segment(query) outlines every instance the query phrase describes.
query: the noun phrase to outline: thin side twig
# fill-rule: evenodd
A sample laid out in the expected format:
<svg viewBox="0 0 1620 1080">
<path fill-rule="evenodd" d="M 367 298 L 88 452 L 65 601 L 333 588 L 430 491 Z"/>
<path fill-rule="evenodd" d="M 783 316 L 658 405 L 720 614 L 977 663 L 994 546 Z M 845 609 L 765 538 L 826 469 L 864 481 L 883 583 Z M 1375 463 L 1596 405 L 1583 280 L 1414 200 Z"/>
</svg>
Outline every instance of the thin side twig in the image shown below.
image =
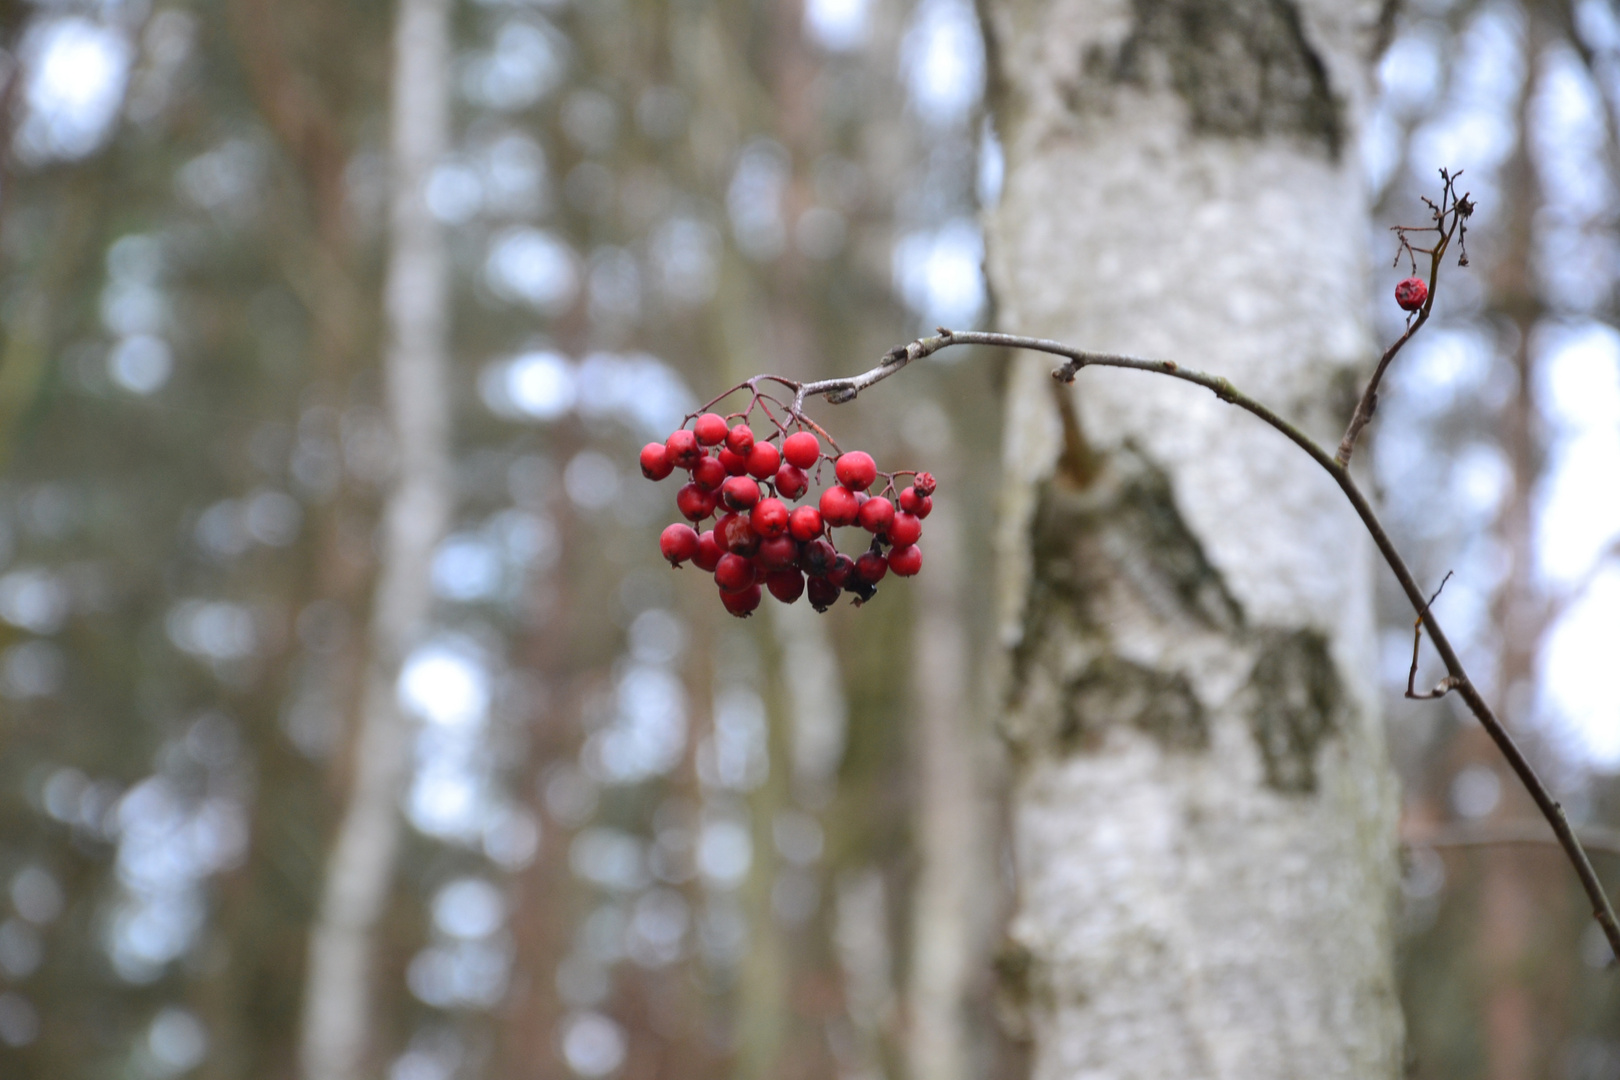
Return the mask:
<svg viewBox="0 0 1620 1080">
<path fill-rule="evenodd" d="M 806 396 L 819 395 L 833 405 L 853 401 L 859 393 L 903 369 L 907 365 L 953 345 L 979 345 L 1030 350 L 1064 358 L 1052 376 L 1069 383 L 1086 367 L 1112 367 L 1163 375 L 1199 386 L 1267 423 L 1311 457 L 1335 481 L 1363 524 L 1430 637 L 1448 673 L 1449 690 L 1456 691 L 1498 747 L 1550 826 L 1581 882 L 1617 962 L 1620 962 L 1620 920 L 1566 815 L 1508 731 L 1474 685 L 1406 563 L 1347 467 L 1294 425 L 1257 400 L 1237 390 L 1228 379 L 1181 366 L 1175 362 L 1087 352 L 1056 341 L 994 332 L 940 330 L 889 352 L 876 367 L 855 376 L 798 384 L 792 411 L 797 416 Z"/>
<path fill-rule="evenodd" d="M 1406 698 L 1414 700 L 1430 700 L 1442 697 L 1455 687 L 1455 680 L 1449 676 L 1438 683 L 1433 690 L 1421 694 L 1415 691 L 1415 682 L 1419 660 L 1419 650 L 1423 625 L 1422 616 L 1433 605 L 1452 575 L 1452 571 L 1448 571 L 1440 584 L 1419 613 L 1414 622 L 1414 641 L 1412 651 L 1412 657 L 1405 694 Z"/>
</svg>

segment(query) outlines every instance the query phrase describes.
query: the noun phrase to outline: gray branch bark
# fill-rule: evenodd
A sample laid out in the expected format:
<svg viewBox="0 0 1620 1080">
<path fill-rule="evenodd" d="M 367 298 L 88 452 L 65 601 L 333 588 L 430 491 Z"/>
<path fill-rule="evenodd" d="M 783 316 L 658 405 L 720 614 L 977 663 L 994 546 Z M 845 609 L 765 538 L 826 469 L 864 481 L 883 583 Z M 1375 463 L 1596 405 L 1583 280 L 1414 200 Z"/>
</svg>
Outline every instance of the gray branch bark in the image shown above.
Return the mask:
<svg viewBox="0 0 1620 1080">
<path fill-rule="evenodd" d="M 1398 1076 L 1401 1033 L 1391 957 L 1396 808 L 1376 709 L 1370 547 L 1353 514 L 1307 456 L 1278 447 L 1274 433 L 1234 420 L 1224 401 L 1167 380 L 1112 379 L 1054 391 L 1049 359 L 1016 358 L 1009 384 L 1000 627 L 1008 653 L 1004 728 L 1015 758 L 1012 814 L 1019 894 L 1001 970 L 1039 1077 L 1245 1078 Z M 1377 359 L 1364 323 L 1366 205 L 1353 149 L 1376 28 L 1376 5 L 1005 0 L 985 9 L 997 82 L 993 104 L 1008 163 L 1004 198 L 988 219 L 988 270 L 1004 323 L 1023 333 L 1086 343 L 1087 349 L 1187 361 L 1260 392 L 1318 440 L 1337 438 L 1334 390 Z"/>
<path fill-rule="evenodd" d="M 387 405 L 397 448 L 397 470 L 385 505 L 379 570 L 370 617 L 370 651 L 359 709 L 348 800 L 332 847 L 310 944 L 300 1054 L 305 1080 L 351 1080 L 364 1074 L 372 1026 L 372 971 L 377 925 L 387 904 L 401 835 L 399 802 L 408 767 L 409 725 L 396 700 L 395 687 L 405 652 L 425 634 L 431 610 L 430 561 L 447 528 L 452 506 L 447 345 L 448 309 L 447 265 L 441 229 L 423 202 L 423 185 L 448 144 L 449 0 L 400 0 L 395 31 L 392 92 L 390 252 L 384 298 L 387 337 L 384 365 Z"/>
</svg>

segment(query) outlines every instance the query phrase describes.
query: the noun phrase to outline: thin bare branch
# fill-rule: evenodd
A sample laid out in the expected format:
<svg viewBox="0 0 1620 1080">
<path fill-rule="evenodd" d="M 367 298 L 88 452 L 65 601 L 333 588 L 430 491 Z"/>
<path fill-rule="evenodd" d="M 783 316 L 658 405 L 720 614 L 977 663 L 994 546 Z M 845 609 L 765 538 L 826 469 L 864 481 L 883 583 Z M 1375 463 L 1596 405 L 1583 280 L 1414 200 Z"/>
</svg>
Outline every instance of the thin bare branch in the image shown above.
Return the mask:
<svg viewBox="0 0 1620 1080">
<path fill-rule="evenodd" d="M 1452 571 L 1448 571 L 1437 588 L 1418 615 L 1414 622 L 1414 641 L 1405 697 L 1414 700 L 1430 700 L 1442 697 L 1456 686 L 1455 681 L 1449 676 L 1438 683 L 1433 690 L 1421 694 L 1415 691 L 1415 681 L 1419 660 L 1419 652 L 1423 623 L 1422 616 L 1433 604 L 1452 575 Z"/>
</svg>

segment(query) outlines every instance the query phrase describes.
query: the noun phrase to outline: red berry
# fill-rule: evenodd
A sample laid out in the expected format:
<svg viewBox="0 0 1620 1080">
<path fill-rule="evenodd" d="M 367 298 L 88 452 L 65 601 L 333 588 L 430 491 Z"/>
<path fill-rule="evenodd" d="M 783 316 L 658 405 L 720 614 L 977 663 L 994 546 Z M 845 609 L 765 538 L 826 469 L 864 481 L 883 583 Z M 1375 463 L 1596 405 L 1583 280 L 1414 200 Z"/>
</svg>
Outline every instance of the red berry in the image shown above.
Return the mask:
<svg viewBox="0 0 1620 1080">
<path fill-rule="evenodd" d="M 728 591 L 722 590 L 720 594 L 722 602 L 727 611 L 738 617 L 748 617 L 759 605 L 762 599 L 762 593 L 758 585 L 751 585 L 745 589 L 737 591 Z"/>
<path fill-rule="evenodd" d="M 808 480 L 804 472 L 799 468 L 791 464 L 784 463 L 776 472 L 774 480 L 778 492 L 784 497 L 790 499 L 796 499 L 805 493 L 808 487 Z"/>
<path fill-rule="evenodd" d="M 717 496 L 714 491 L 707 489 L 696 483 L 688 483 L 679 490 L 676 498 L 677 506 L 684 517 L 691 521 L 699 521 L 711 515 L 716 507 Z"/>
<path fill-rule="evenodd" d="M 759 501 L 759 488 L 757 482 L 747 477 L 729 477 L 720 487 L 720 497 L 727 507 L 736 511 L 745 511 L 750 509 Z"/>
<path fill-rule="evenodd" d="M 922 568 L 922 553 L 917 546 L 911 544 L 897 546 L 891 551 L 888 557 L 888 566 L 899 576 L 908 577 L 914 575 Z"/>
<path fill-rule="evenodd" d="M 779 453 L 774 445 L 764 442 L 756 442 L 747 456 L 747 470 L 750 475 L 762 480 L 772 478 L 777 471 L 780 463 Z"/>
<path fill-rule="evenodd" d="M 761 541 L 755 558 L 762 567 L 769 571 L 781 570 L 793 566 L 799 555 L 798 545 L 789 536 L 782 535 Z"/>
<path fill-rule="evenodd" d="M 807 583 L 809 601 L 816 611 L 825 612 L 836 602 L 841 594 L 840 588 L 825 577 L 811 577 Z"/>
<path fill-rule="evenodd" d="M 928 496 L 922 496 L 919 501 L 917 508 L 914 512 L 915 516 L 921 519 L 926 518 L 932 510 L 932 499 Z"/>
<path fill-rule="evenodd" d="M 766 585 L 772 595 L 785 604 L 793 604 L 805 591 L 805 577 L 798 569 L 789 568 L 774 571 L 767 576 Z"/>
<path fill-rule="evenodd" d="M 640 453 L 640 466 L 644 476 L 649 480 L 658 481 L 667 477 L 674 469 L 665 444 L 653 442 L 644 446 Z"/>
<path fill-rule="evenodd" d="M 1417 277 L 1410 277 L 1398 283 L 1395 288 L 1394 295 L 1397 303 L 1404 311 L 1415 311 L 1423 307 L 1428 295 L 1428 287 L 1422 279 Z"/>
<path fill-rule="evenodd" d="M 923 496 L 914 486 L 909 486 L 900 492 L 897 500 L 900 509 L 905 512 L 915 514 Z"/>
<path fill-rule="evenodd" d="M 713 530 L 708 530 L 698 536 L 698 548 L 692 559 L 693 564 L 703 571 L 712 573 L 716 569 L 723 553 L 717 541 Z"/>
<path fill-rule="evenodd" d="M 854 493 L 842 486 L 833 486 L 824 491 L 819 501 L 820 514 L 826 524 L 833 527 L 842 527 L 852 524 L 856 521 L 859 509 L 859 505 Z"/>
<path fill-rule="evenodd" d="M 820 446 L 817 437 L 809 432 L 802 431 L 785 438 L 782 447 L 783 457 L 791 464 L 800 469 L 811 469 L 820 457 Z"/>
<path fill-rule="evenodd" d="M 790 518 L 786 505 L 776 498 L 767 498 L 760 501 L 754 508 L 750 515 L 750 520 L 755 530 L 762 538 L 770 539 L 784 535 L 788 531 Z"/>
<path fill-rule="evenodd" d="M 812 576 L 823 576 L 829 573 L 835 564 L 839 554 L 831 543 L 822 537 L 805 542 L 800 551 L 799 565 Z"/>
<path fill-rule="evenodd" d="M 920 537 L 922 529 L 920 520 L 914 515 L 902 511 L 895 514 L 894 519 L 887 531 L 888 539 L 897 546 L 914 545 Z"/>
<path fill-rule="evenodd" d="M 884 577 L 888 569 L 888 562 L 882 555 L 872 551 L 868 551 L 860 556 L 855 563 L 855 577 L 865 584 L 875 584 Z"/>
<path fill-rule="evenodd" d="M 730 430 L 725 439 L 726 447 L 734 453 L 746 457 L 753 448 L 755 441 L 752 431 L 745 423 L 739 423 Z"/>
<path fill-rule="evenodd" d="M 720 487 L 727 475 L 724 467 L 716 457 L 703 456 L 692 469 L 692 476 L 693 482 L 712 490 Z"/>
<path fill-rule="evenodd" d="M 826 579 L 837 587 L 841 588 L 850 582 L 855 576 L 855 561 L 845 554 L 838 553 L 826 575 Z"/>
<path fill-rule="evenodd" d="M 709 446 L 717 445 L 726 439 L 728 433 L 725 420 L 719 414 L 707 413 L 698 418 L 694 425 L 693 430 L 698 440 L 702 445 Z"/>
<path fill-rule="evenodd" d="M 670 434 L 665 445 L 669 460 L 678 468 L 691 469 L 703 455 L 696 436 L 691 430 L 682 429 Z"/>
<path fill-rule="evenodd" d="M 676 523 L 667 526 L 660 536 L 660 549 L 663 555 L 674 567 L 696 556 L 699 544 L 699 536 L 691 526 L 684 523 Z"/>
<path fill-rule="evenodd" d="M 914 485 L 920 495 L 930 496 L 936 492 L 936 480 L 930 472 L 921 472 L 914 475 Z"/>
<path fill-rule="evenodd" d="M 789 522 L 789 529 L 794 538 L 800 541 L 809 541 L 820 535 L 823 531 L 822 516 L 819 510 L 810 506 L 801 506 L 792 511 Z"/>
<path fill-rule="evenodd" d="M 754 584 L 756 579 L 756 569 L 754 563 L 749 559 L 734 553 L 728 553 L 722 557 L 714 573 L 715 580 L 721 589 L 728 592 L 734 592 L 743 590 Z"/>
<path fill-rule="evenodd" d="M 852 451 L 838 456 L 835 465 L 835 474 L 839 483 L 852 491 L 861 491 L 868 487 L 876 478 L 877 472 L 875 463 L 870 455 L 860 451 Z"/>
<path fill-rule="evenodd" d="M 896 516 L 892 502 L 884 497 L 873 497 L 863 504 L 858 511 L 858 521 L 861 527 L 875 534 L 881 534 L 887 531 Z"/>
<path fill-rule="evenodd" d="M 758 547 L 759 538 L 746 515 L 731 513 L 720 519 L 715 527 L 716 542 L 722 550 L 743 556 L 751 556 Z"/>
<path fill-rule="evenodd" d="M 745 455 L 738 454 L 732 451 L 727 447 L 721 447 L 718 453 L 717 459 L 728 475 L 739 476 L 746 474 L 747 470 L 747 459 Z"/>
</svg>

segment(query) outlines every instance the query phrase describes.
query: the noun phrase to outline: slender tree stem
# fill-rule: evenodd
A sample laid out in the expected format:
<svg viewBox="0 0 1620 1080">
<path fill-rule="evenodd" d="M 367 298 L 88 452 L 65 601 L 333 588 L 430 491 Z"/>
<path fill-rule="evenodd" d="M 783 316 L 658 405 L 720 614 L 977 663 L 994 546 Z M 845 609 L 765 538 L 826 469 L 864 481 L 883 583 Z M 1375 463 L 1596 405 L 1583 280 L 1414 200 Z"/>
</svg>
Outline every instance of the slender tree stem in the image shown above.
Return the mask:
<svg viewBox="0 0 1620 1080">
<path fill-rule="evenodd" d="M 972 331 L 955 332 L 940 327 L 937 333 L 889 351 L 878 366 L 855 376 L 798 384 L 778 380 L 796 388 L 791 411 L 797 416 L 806 397 L 817 395 L 834 404 L 852 401 L 862 391 L 900 371 L 910 363 L 954 345 L 985 345 L 1036 351 L 1065 358 L 1052 376 L 1068 383 L 1085 367 L 1113 367 L 1164 375 L 1208 389 L 1221 399 L 1253 414 L 1296 444 L 1330 475 L 1346 496 L 1412 605 L 1447 670 L 1449 688 L 1457 691 L 1498 747 L 1550 825 L 1582 883 L 1615 958 L 1620 964 L 1620 921 L 1561 805 L 1554 799 L 1514 739 L 1476 689 L 1411 572 L 1346 465 L 1327 452 L 1310 437 L 1263 404 L 1236 389 L 1228 379 L 1187 368 L 1172 362 L 1086 352 L 1056 341 L 1001 333 Z M 1379 364 L 1380 374 L 1398 349 L 1422 323 L 1421 317 Z M 1346 437 L 1353 443 L 1354 425 Z"/>
</svg>

